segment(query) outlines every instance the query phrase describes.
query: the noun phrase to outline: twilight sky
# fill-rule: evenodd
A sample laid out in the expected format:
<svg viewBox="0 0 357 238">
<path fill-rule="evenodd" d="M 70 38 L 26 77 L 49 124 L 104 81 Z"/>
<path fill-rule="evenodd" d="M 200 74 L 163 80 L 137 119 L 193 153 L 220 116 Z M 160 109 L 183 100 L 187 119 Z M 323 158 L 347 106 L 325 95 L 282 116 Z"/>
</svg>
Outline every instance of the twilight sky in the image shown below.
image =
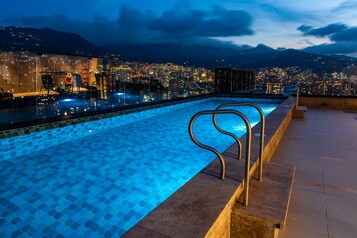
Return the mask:
<svg viewBox="0 0 357 238">
<path fill-rule="evenodd" d="M 157 43 L 191 43 L 211 45 L 246 45 L 255 46 L 260 43 L 276 48 L 282 47 L 307 50 L 314 53 L 333 54 L 347 54 L 357 57 L 357 0 L 297 0 L 293 1 L 281 0 L 199 0 L 184 1 L 176 0 L 51 0 L 12 0 L 2 2 L 0 6 L 0 26 L 16 26 L 41 28 L 48 27 L 55 29 L 79 34 L 98 46 L 118 44 Z"/>
</svg>

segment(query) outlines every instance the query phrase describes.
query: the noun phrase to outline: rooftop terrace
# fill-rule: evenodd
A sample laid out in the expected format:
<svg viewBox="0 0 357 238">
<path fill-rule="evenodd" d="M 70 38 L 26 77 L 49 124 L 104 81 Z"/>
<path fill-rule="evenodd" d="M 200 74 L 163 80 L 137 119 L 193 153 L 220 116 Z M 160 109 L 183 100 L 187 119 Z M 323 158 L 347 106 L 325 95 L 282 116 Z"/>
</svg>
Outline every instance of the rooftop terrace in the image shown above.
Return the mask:
<svg viewBox="0 0 357 238">
<path fill-rule="evenodd" d="M 309 108 L 303 120 L 292 120 L 272 159 L 273 162 L 279 162 L 296 166 L 296 171 L 286 228 L 279 232 L 279 238 L 312 237 L 332 237 L 337 238 L 357 236 L 357 116 L 357 111 L 336 110 Z"/>
</svg>

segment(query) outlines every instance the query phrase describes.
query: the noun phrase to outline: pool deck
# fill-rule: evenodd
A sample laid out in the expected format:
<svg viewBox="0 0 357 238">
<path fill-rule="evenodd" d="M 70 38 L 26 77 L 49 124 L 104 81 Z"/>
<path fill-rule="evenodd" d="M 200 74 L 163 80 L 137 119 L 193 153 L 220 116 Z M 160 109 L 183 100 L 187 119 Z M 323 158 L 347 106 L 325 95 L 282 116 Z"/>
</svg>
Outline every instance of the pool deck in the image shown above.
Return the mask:
<svg viewBox="0 0 357 238">
<path fill-rule="evenodd" d="M 357 111 L 330 110 L 324 109 L 312 109 L 308 108 L 304 119 L 293 119 L 273 156 L 272 161 L 296 166 L 296 172 L 286 227 L 279 232 L 279 238 L 307 237 L 312 238 L 329 237 L 340 238 L 357 237 L 357 115 Z"/>
</svg>

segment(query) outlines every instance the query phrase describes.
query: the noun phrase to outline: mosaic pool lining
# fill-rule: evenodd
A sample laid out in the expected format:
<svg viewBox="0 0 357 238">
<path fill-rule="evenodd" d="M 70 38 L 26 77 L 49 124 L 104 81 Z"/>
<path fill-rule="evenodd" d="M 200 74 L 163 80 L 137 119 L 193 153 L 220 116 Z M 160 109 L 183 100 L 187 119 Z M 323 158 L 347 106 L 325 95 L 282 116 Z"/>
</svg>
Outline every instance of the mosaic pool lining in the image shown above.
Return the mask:
<svg viewBox="0 0 357 238">
<path fill-rule="evenodd" d="M 9 138 L 0 141 L 6 155 L 2 157 L 0 179 L 0 237 L 118 237 L 129 229 L 210 162 L 214 159 L 213 155 L 195 146 L 189 139 L 187 132 L 187 123 L 194 112 L 204 109 L 212 109 L 228 99 L 213 99 L 191 102 L 184 105 L 179 105 L 115 117 L 27 135 Z M 233 143 L 232 139 L 218 134 L 213 127 L 209 129 L 202 120 L 195 129 L 198 138 L 207 139 L 206 142 L 214 145 L 222 151 Z M 222 127 L 232 129 L 241 134 L 245 131 L 238 125 L 235 117 L 231 118 L 226 117 Z M 243 109 L 251 121 L 257 122 L 258 113 Z M 266 113 L 273 109 L 272 105 L 267 105 Z M 20 143 L 24 148 L 18 151 Z M 66 139 L 67 135 L 72 135 L 70 139 Z M 207 138 L 208 133 L 211 137 Z"/>
</svg>

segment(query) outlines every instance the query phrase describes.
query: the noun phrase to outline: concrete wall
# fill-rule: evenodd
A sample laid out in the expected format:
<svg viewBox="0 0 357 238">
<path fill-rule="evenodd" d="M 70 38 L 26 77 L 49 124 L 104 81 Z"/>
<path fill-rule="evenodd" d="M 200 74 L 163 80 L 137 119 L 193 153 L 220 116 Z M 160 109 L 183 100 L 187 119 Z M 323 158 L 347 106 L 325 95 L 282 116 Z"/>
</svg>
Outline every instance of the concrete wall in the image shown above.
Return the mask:
<svg viewBox="0 0 357 238">
<path fill-rule="evenodd" d="M 348 110 L 357 110 L 357 97 L 332 97 L 312 96 L 299 96 L 299 105 L 303 105 L 312 108 L 324 108 L 329 109 Z"/>
</svg>

